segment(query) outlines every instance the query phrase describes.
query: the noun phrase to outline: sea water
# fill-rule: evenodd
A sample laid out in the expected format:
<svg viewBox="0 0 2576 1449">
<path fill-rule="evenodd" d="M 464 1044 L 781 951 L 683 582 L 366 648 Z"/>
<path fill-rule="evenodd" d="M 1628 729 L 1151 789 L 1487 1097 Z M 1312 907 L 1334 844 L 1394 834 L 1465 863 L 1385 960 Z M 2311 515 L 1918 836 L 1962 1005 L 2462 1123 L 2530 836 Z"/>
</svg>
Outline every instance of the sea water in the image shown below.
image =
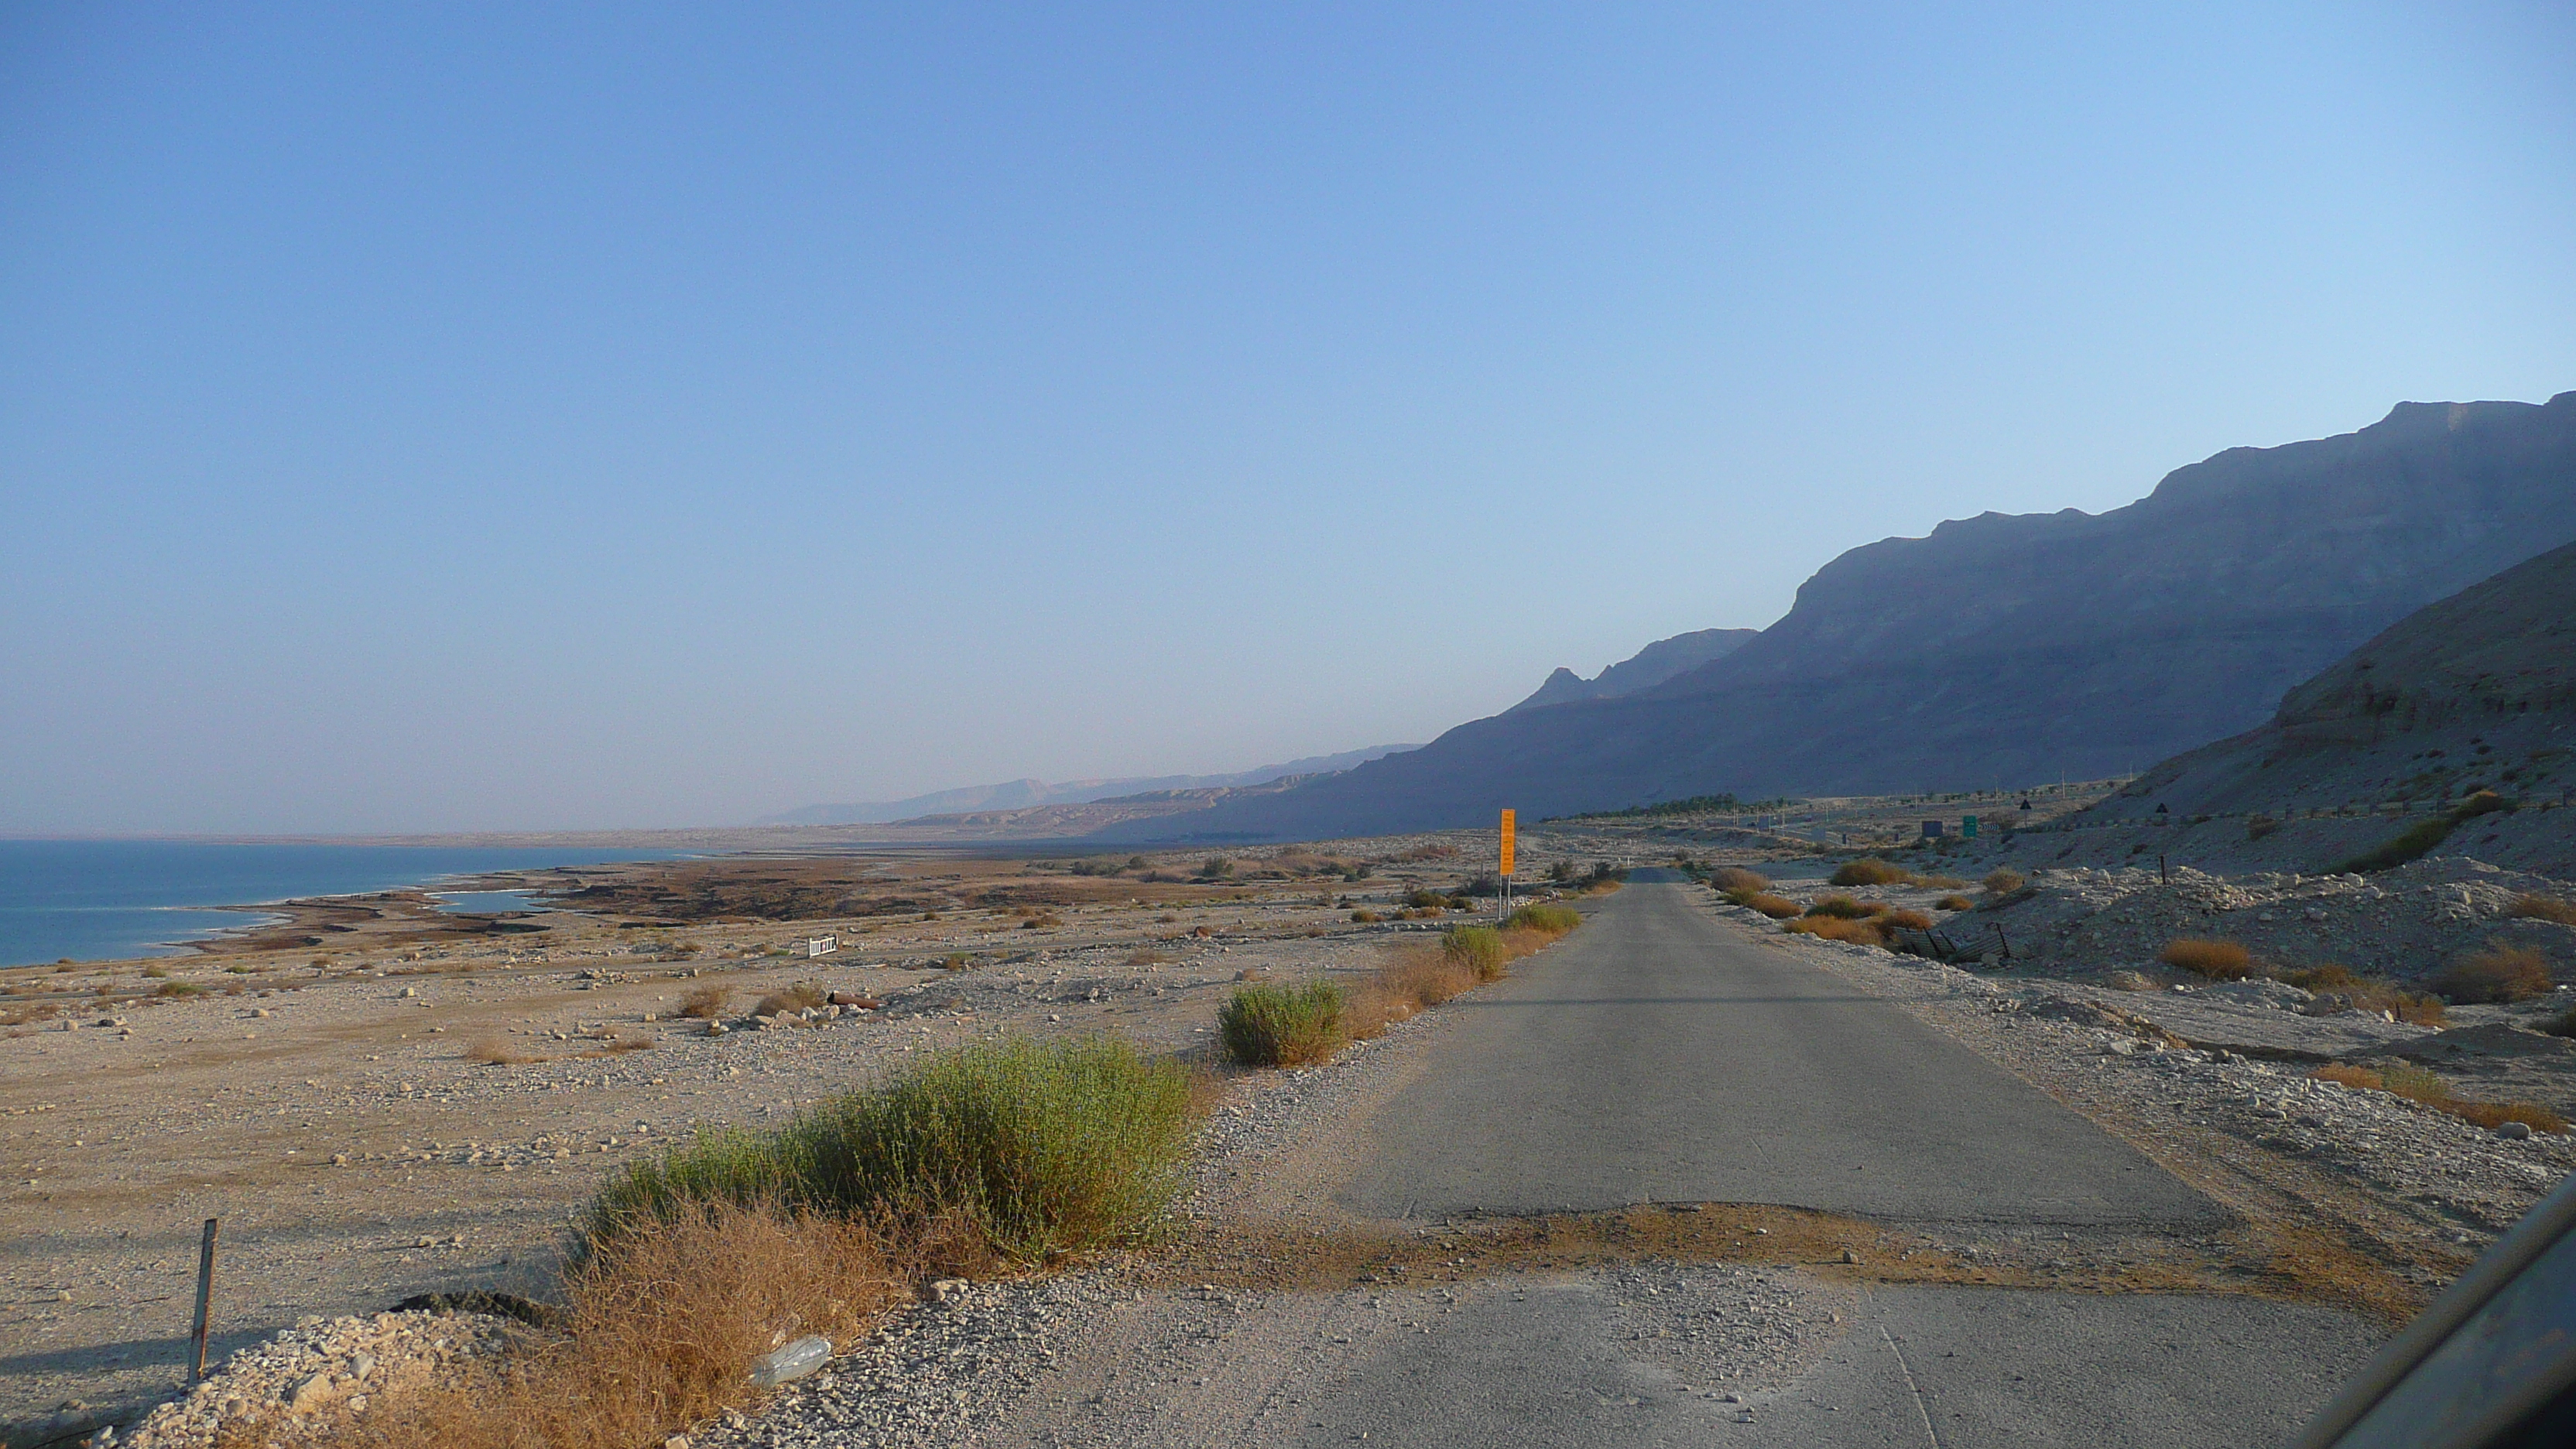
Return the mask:
<svg viewBox="0 0 2576 1449">
<path fill-rule="evenodd" d="M 282 843 L 222 843 L 155 840 L 0 840 L 0 966 L 169 954 L 220 929 L 243 927 L 260 917 L 213 908 L 428 885 L 451 877 L 503 870 L 670 858 L 670 851 Z"/>
</svg>

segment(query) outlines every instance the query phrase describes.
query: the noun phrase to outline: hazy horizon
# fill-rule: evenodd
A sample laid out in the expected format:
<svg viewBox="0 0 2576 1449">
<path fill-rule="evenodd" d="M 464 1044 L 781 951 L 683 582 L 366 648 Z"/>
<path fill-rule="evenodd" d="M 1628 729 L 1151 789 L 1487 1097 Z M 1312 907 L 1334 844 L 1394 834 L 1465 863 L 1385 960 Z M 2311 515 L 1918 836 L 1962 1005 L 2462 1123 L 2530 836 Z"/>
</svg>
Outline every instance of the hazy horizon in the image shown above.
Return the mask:
<svg viewBox="0 0 2576 1449">
<path fill-rule="evenodd" d="M 2542 400 L 2576 381 L 2576 17 L 2538 5 L 2307 5 L 2068 13 L 2047 7 L 1517 11 L 1082 8 L 857 16 L 829 8 L 552 10 L 17 6 L 0 18 L 0 668 L 0 835 L 363 834 L 734 825 L 814 803 L 893 800 L 990 782 L 1226 773 L 1438 733 L 1677 632 L 1773 623 L 1807 574 L 1847 548 L 1976 513 L 2114 509 L 2210 453 L 2356 430 L 2401 401 Z"/>
</svg>

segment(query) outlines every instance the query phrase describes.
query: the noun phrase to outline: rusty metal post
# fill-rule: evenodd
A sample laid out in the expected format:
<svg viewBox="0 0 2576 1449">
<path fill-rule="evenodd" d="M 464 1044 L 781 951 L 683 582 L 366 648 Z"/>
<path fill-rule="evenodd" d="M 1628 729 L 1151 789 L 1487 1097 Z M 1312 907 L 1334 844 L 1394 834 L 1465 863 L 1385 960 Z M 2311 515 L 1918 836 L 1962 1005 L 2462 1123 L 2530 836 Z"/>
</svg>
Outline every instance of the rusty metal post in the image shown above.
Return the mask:
<svg viewBox="0 0 2576 1449">
<path fill-rule="evenodd" d="M 204 1220 L 194 1318 L 191 1340 L 190 1381 L 203 1380 L 206 1349 L 209 1331 L 212 1283 L 217 1257 L 219 1217 Z"/>
</svg>

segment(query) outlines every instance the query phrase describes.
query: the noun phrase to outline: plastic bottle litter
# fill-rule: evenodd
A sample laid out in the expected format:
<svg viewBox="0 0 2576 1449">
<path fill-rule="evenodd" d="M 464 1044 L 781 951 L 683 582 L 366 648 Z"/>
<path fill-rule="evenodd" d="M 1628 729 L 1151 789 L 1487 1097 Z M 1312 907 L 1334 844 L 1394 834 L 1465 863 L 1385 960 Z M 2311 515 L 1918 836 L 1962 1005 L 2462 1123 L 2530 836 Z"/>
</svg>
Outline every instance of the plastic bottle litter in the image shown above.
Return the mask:
<svg viewBox="0 0 2576 1449">
<path fill-rule="evenodd" d="M 795 1340 L 753 1361 L 750 1375 L 752 1383 L 759 1387 L 771 1387 L 801 1378 L 820 1368 L 831 1356 L 833 1345 L 827 1338 L 809 1335 Z"/>
</svg>

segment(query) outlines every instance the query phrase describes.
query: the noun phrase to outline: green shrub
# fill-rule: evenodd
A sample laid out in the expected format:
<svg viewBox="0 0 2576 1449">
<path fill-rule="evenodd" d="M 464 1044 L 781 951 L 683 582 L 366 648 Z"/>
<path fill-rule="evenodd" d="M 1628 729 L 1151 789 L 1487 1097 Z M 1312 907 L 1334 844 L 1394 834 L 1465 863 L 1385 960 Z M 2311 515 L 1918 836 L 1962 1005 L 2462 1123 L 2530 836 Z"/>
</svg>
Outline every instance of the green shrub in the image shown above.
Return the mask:
<svg viewBox="0 0 2576 1449">
<path fill-rule="evenodd" d="M 2459 825 L 2486 813 L 2514 811 L 2517 805 L 2490 791 L 2480 791 L 2446 812 L 2420 822 L 2375 849 L 2335 867 L 2335 873 L 2365 873 L 2393 868 L 2424 856 L 2442 844 Z"/>
<path fill-rule="evenodd" d="M 1443 934 L 1442 951 L 1448 960 L 1472 970 L 1480 981 L 1494 981 L 1502 976 L 1506 958 L 1505 946 L 1500 934 L 1491 927 L 1466 926 L 1452 928 Z"/>
<path fill-rule="evenodd" d="M 1554 935 L 1563 935 L 1571 932 L 1581 925 L 1582 917 L 1575 908 L 1553 904 L 1531 904 L 1517 908 L 1505 922 L 1507 928 L 1526 929 Z"/>
<path fill-rule="evenodd" d="M 1180 1188 L 1191 1126 L 1189 1075 L 1177 1062 L 1149 1060 L 1129 1044 L 1105 1037 L 1041 1043 L 1015 1038 L 931 1055 L 876 1088 L 834 1098 L 769 1133 L 722 1127 L 617 1175 L 591 1204 L 583 1222 L 584 1238 L 594 1245 L 645 1224 L 675 1221 L 708 1204 L 733 1204 L 851 1216 L 962 1220 L 997 1254 L 1023 1262 L 1139 1240 L 1159 1220 Z"/>
<path fill-rule="evenodd" d="M 1313 982 L 1299 987 L 1258 983 L 1237 989 L 1219 1012 L 1220 1038 L 1229 1056 L 1240 1065 L 1267 1067 L 1290 1067 L 1325 1060 L 1348 1039 L 1346 1017 L 1347 999 L 1341 988 L 1328 982 Z"/>
</svg>

